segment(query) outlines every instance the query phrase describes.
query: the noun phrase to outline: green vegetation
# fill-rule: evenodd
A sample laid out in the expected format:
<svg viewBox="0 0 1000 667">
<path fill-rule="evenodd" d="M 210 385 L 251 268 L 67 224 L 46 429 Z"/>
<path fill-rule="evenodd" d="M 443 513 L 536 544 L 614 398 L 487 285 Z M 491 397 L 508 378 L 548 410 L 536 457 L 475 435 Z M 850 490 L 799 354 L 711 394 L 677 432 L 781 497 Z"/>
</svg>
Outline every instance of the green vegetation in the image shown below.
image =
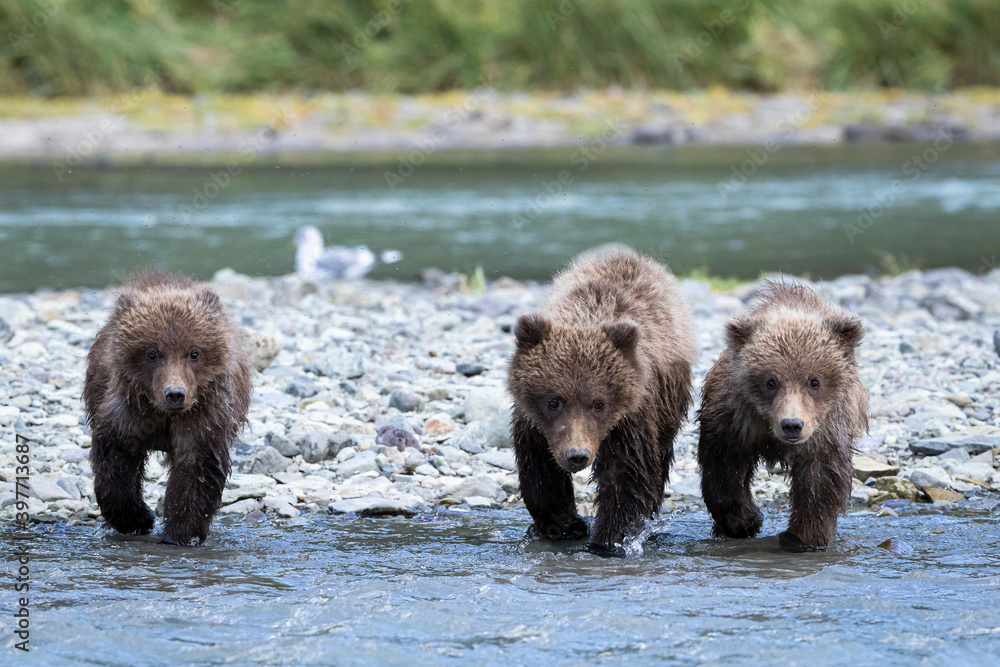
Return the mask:
<svg viewBox="0 0 1000 667">
<path fill-rule="evenodd" d="M 0 0 L 0 93 L 63 96 L 121 93 L 156 80 L 164 91 L 178 93 L 366 90 L 411 93 L 490 85 L 503 90 L 621 86 L 679 89 L 717 85 L 754 90 L 824 87 L 830 89 L 901 87 L 935 90 L 978 85 L 1000 86 L 1000 3 L 995 0 L 502 0 L 291 0 L 281 3 L 263 0 Z"/>
</svg>

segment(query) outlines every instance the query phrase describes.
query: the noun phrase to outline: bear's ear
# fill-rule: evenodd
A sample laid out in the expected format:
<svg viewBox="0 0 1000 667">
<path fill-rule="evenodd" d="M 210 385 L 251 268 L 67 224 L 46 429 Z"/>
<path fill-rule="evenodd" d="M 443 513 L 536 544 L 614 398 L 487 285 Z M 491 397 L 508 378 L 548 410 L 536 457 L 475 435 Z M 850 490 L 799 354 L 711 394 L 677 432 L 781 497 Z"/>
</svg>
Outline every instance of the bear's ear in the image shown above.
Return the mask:
<svg viewBox="0 0 1000 667">
<path fill-rule="evenodd" d="M 604 325 L 603 330 L 613 345 L 622 352 L 628 354 L 634 352 L 640 338 L 640 328 L 638 324 L 631 320 L 626 319 L 613 323 Z"/>
<path fill-rule="evenodd" d="M 534 314 L 526 314 L 520 316 L 517 321 L 514 329 L 514 333 L 517 343 L 518 349 L 525 350 L 535 347 L 545 341 L 551 331 L 551 323 L 540 315 Z"/>
<path fill-rule="evenodd" d="M 826 324 L 830 329 L 838 340 L 842 342 L 848 349 L 852 349 L 858 345 L 863 337 L 864 333 L 863 325 L 859 317 L 851 313 L 844 311 L 826 318 Z"/>
<path fill-rule="evenodd" d="M 737 317 L 729 321 L 726 326 L 726 338 L 729 346 L 735 349 L 740 349 L 748 342 L 755 328 L 755 324 L 750 318 L 744 317 Z"/>
<path fill-rule="evenodd" d="M 198 297 L 199 301 L 207 307 L 212 312 L 222 312 L 222 304 L 220 299 L 214 290 L 206 286 L 200 290 Z"/>
</svg>

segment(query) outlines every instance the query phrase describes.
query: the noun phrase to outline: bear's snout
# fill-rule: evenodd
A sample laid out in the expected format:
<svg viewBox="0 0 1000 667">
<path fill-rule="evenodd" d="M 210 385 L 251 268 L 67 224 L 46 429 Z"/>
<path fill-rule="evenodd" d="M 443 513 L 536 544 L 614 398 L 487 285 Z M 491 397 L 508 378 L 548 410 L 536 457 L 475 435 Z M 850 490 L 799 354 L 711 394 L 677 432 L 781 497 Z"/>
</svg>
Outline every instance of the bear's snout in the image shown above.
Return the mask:
<svg viewBox="0 0 1000 667">
<path fill-rule="evenodd" d="M 573 473 L 577 472 L 585 468 L 590 462 L 590 450 L 582 448 L 572 448 L 566 451 L 566 467 Z"/>
<path fill-rule="evenodd" d="M 783 433 L 790 439 L 797 439 L 801 436 L 803 428 L 803 422 L 801 419 L 793 418 L 785 418 L 787 419 L 782 419 L 780 425 Z"/>
<path fill-rule="evenodd" d="M 186 396 L 186 391 L 183 387 L 177 386 L 174 386 L 168 387 L 164 390 L 164 397 L 166 404 L 169 408 L 179 408 L 183 406 Z"/>
</svg>

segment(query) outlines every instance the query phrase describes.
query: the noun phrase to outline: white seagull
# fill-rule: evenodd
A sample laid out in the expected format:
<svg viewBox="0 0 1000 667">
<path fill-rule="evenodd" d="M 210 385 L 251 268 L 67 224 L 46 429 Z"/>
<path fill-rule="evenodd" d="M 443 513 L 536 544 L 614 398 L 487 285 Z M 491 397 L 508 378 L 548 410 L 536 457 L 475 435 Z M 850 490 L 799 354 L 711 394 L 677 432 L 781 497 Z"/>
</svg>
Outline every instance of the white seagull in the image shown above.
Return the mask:
<svg viewBox="0 0 1000 667">
<path fill-rule="evenodd" d="M 396 250 L 387 250 L 377 255 L 364 245 L 354 247 L 338 246 L 324 247 L 323 236 L 319 229 L 313 226 L 305 226 L 298 229 L 294 238 L 296 246 L 295 266 L 296 272 L 304 278 L 317 281 L 352 280 L 361 278 L 379 265 L 399 262 L 403 254 Z"/>
</svg>

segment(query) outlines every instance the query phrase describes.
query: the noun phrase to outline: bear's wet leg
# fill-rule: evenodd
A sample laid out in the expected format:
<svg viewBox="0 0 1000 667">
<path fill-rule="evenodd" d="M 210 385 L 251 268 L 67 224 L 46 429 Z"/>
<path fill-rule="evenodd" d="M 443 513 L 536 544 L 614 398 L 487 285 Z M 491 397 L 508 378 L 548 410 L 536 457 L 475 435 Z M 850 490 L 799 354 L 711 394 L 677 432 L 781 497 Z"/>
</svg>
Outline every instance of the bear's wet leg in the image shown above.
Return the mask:
<svg viewBox="0 0 1000 667">
<path fill-rule="evenodd" d="M 584 539 L 588 534 L 588 528 L 576 510 L 572 479 L 569 472 L 559 467 L 552 457 L 544 436 L 524 418 L 515 414 L 512 425 L 513 445 L 516 457 L 520 487 L 520 494 L 534 521 L 533 527 L 539 537 L 550 541 Z"/>
<path fill-rule="evenodd" d="M 228 449 L 177 445 L 169 460 L 170 470 L 164 505 L 164 542 L 184 546 L 199 546 L 206 538 L 213 518 L 220 505 L 223 491 L 230 467 Z"/>
<path fill-rule="evenodd" d="M 142 491 L 146 454 L 143 448 L 136 445 L 127 445 L 119 439 L 107 434 L 94 432 L 90 459 L 94 476 L 94 492 L 105 522 L 116 531 L 125 534 L 147 534 L 153 530 L 156 514 L 144 503 Z"/>
<path fill-rule="evenodd" d="M 597 513 L 592 540 L 588 550 L 597 555 L 625 557 L 625 541 L 639 535 L 646 521 L 655 517 L 663 496 L 661 461 L 656 447 L 646 447 L 653 435 L 635 424 L 617 427 L 602 445 L 594 465 L 593 477 L 597 483 Z"/>
<path fill-rule="evenodd" d="M 748 450 L 728 442 L 727 433 L 714 428 L 710 422 L 702 420 L 698 457 L 702 472 L 702 492 L 705 503 L 714 520 L 713 535 L 737 538 L 748 538 L 756 536 L 762 528 L 762 515 L 753 498 L 750 487 L 758 460 Z"/>
<path fill-rule="evenodd" d="M 783 550 L 795 552 L 816 551 L 825 550 L 835 535 L 839 516 L 843 512 L 850 494 L 852 469 L 849 446 L 845 445 L 822 446 L 818 443 L 808 445 L 810 450 L 792 458 L 790 495 L 791 513 L 788 529 L 779 535 L 779 542 Z"/>
</svg>

